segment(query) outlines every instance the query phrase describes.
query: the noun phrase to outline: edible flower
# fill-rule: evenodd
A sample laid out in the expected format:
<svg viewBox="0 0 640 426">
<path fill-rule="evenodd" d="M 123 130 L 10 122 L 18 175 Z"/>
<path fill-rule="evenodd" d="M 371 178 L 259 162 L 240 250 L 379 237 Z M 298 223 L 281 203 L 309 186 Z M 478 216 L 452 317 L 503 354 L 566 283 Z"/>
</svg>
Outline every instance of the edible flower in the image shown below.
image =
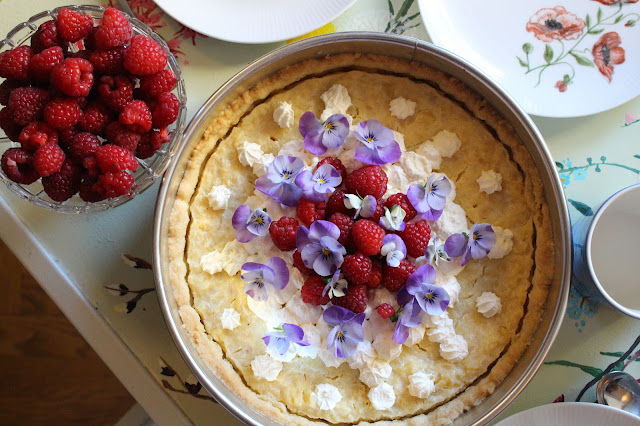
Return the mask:
<svg viewBox="0 0 640 426">
<path fill-rule="evenodd" d="M 429 177 L 425 185 L 415 184 L 410 185 L 407 192 L 407 197 L 417 212 L 421 214 L 424 219 L 436 221 L 441 215 L 446 202 L 446 198 L 452 189 L 450 181 L 444 175 L 432 174 Z"/>
<path fill-rule="evenodd" d="M 422 310 L 416 299 L 413 298 L 400 309 L 400 313 L 397 320 L 393 336 L 395 341 L 399 344 L 403 344 L 407 339 L 409 335 L 409 328 L 413 328 L 419 326 L 422 322 Z"/>
<path fill-rule="evenodd" d="M 403 231 L 405 228 L 405 224 L 404 219 L 406 216 L 406 212 L 403 208 L 396 204 L 390 210 L 386 207 L 384 207 L 384 216 L 380 217 L 379 224 L 384 228 L 391 231 Z"/>
<path fill-rule="evenodd" d="M 328 149 L 339 147 L 343 144 L 345 139 L 349 132 L 349 123 L 346 117 L 341 114 L 335 114 L 330 116 L 323 122 L 317 119 L 313 112 L 307 111 L 301 117 L 299 123 L 299 130 L 304 139 L 304 147 L 311 153 L 315 155 L 323 155 Z"/>
<path fill-rule="evenodd" d="M 345 358 L 349 357 L 355 353 L 358 345 L 364 338 L 364 331 L 362 325 L 366 315 L 365 313 L 356 314 L 349 310 L 339 306 L 330 306 L 323 312 L 323 318 L 327 324 L 333 326 L 327 337 L 327 349 L 335 348 L 335 355 L 339 358 Z"/>
<path fill-rule="evenodd" d="M 496 236 L 491 225 L 486 223 L 481 223 L 473 226 L 468 234 L 464 233 L 454 234 L 447 238 L 444 247 L 446 252 L 449 256 L 456 257 L 462 256 L 462 265 L 472 259 L 479 259 L 489 254 L 496 241 Z"/>
<path fill-rule="evenodd" d="M 393 131 L 381 124 L 378 120 L 370 119 L 359 123 L 354 134 L 357 139 L 365 145 L 363 146 L 358 146 L 355 151 L 355 157 L 357 160 L 367 164 L 380 165 L 397 161 L 400 157 L 402 153 L 398 143 L 394 139 Z"/>
<path fill-rule="evenodd" d="M 270 225 L 272 221 L 271 217 L 267 213 L 267 212 L 261 209 L 252 210 L 248 205 L 242 205 L 237 208 L 232 217 L 232 225 L 235 231 L 235 238 L 241 243 L 246 243 L 252 240 L 257 236 L 263 236 L 267 234 Z"/>
<path fill-rule="evenodd" d="M 275 328 L 276 331 L 266 333 L 262 338 L 268 348 L 277 351 L 280 355 L 284 355 L 288 350 L 292 342 L 300 346 L 309 346 L 309 343 L 304 341 L 304 332 L 302 328 L 297 325 L 288 323 L 284 323 L 281 328 Z"/>
<path fill-rule="evenodd" d="M 423 311 L 430 315 L 441 315 L 446 309 L 450 301 L 450 297 L 445 289 L 434 284 L 436 276 L 435 270 L 431 265 L 425 264 L 416 269 L 416 271 L 409 276 L 405 285 L 407 293 L 413 296 Z"/>
<path fill-rule="evenodd" d="M 300 158 L 284 155 L 275 158 L 273 162 L 270 164 L 266 173 L 257 179 L 255 183 L 256 189 L 273 198 L 280 203 L 291 207 L 296 206 L 302 195 L 302 190 L 295 184 L 295 180 L 298 175 L 304 168 L 304 162 Z"/>
<path fill-rule="evenodd" d="M 382 241 L 383 243 L 380 252 L 381 255 L 386 257 L 386 261 L 389 266 L 393 267 L 397 267 L 401 264 L 399 262 L 405 258 L 407 253 L 406 246 L 404 242 L 401 237 L 395 234 L 386 234 Z"/>
<path fill-rule="evenodd" d="M 305 170 L 298 174 L 295 180 L 296 185 L 303 190 L 303 197 L 316 202 L 321 202 L 326 200 L 327 194 L 332 193 L 335 189 L 342 182 L 342 178 L 339 172 L 332 165 L 325 163 L 318 167 L 314 173 L 308 170 Z"/>
<path fill-rule="evenodd" d="M 435 234 L 432 233 L 432 237 L 430 242 L 425 250 L 425 257 L 429 264 L 433 265 L 438 266 L 440 261 L 448 262 L 451 260 L 444 247 L 444 242 L 438 238 Z"/>
<path fill-rule="evenodd" d="M 278 257 L 271 257 L 266 264 L 251 262 L 244 263 L 240 269 L 247 271 L 240 276 L 242 280 L 248 282 L 243 289 L 244 292 L 255 300 L 260 301 L 268 300 L 268 290 L 267 286 L 271 286 L 274 290 L 282 290 L 288 284 L 289 278 L 289 271 L 284 260 Z"/>
<path fill-rule="evenodd" d="M 328 221 L 318 220 L 313 222 L 309 229 L 304 226 L 299 226 L 296 235 L 296 244 L 297 248 L 300 253 L 305 266 L 312 269 L 320 276 L 328 276 L 333 275 L 343 262 L 347 250 L 337 241 L 340 235 L 340 230 L 338 226 Z"/>
<path fill-rule="evenodd" d="M 348 285 L 347 281 L 344 279 L 339 279 L 339 277 L 341 272 L 339 268 L 333 275 L 324 288 L 322 294 L 324 297 L 327 293 L 330 298 L 337 297 L 341 297 L 345 296 Z"/>
<path fill-rule="evenodd" d="M 346 208 L 351 209 L 355 209 L 354 220 L 359 215 L 364 218 L 372 217 L 375 213 L 377 206 L 377 201 L 374 196 L 368 195 L 363 198 L 358 195 L 354 194 L 345 194 L 344 199 L 344 204 Z"/>
</svg>

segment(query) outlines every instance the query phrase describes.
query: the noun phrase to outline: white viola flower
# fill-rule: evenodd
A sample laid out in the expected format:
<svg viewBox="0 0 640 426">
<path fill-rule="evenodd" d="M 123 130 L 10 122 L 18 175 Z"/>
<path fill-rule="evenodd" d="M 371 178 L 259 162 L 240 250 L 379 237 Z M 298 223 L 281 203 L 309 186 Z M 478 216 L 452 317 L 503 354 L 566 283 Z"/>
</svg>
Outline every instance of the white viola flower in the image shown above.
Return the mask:
<svg viewBox="0 0 640 426">
<path fill-rule="evenodd" d="M 429 263 L 433 265 L 438 266 L 441 261 L 449 262 L 451 260 L 449 256 L 446 252 L 444 246 L 445 242 L 440 240 L 437 236 L 433 235 L 433 236 L 427 247 L 425 251 L 425 257 Z"/>
<path fill-rule="evenodd" d="M 345 194 L 344 203 L 346 208 L 355 210 L 354 219 L 359 215 L 364 218 L 372 217 L 375 213 L 377 206 L 377 200 L 372 195 L 368 195 L 363 198 L 357 195 L 353 194 Z"/>
<path fill-rule="evenodd" d="M 380 217 L 379 224 L 384 228 L 391 231 L 403 231 L 405 228 L 405 224 L 404 219 L 406 216 L 406 212 L 403 208 L 396 204 L 390 210 L 386 207 L 384 207 L 384 216 Z"/>
</svg>

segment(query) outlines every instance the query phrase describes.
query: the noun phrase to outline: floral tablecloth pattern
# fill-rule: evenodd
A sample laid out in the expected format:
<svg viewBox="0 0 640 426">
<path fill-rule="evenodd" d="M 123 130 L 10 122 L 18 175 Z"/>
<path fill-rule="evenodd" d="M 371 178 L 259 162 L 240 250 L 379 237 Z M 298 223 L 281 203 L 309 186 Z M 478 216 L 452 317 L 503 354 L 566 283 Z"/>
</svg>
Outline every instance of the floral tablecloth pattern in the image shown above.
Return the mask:
<svg viewBox="0 0 640 426">
<path fill-rule="evenodd" d="M 157 182 L 154 187 L 131 202 L 114 210 L 87 216 L 64 216 L 38 209 L 19 199 L 5 188 L 0 188 L 0 193 L 16 214 L 38 238 L 50 256 L 58 262 L 85 296 L 195 424 L 208 424 L 215 418 L 219 424 L 229 424 L 236 421 L 211 398 L 192 375 L 175 348 L 167 330 L 157 302 L 150 263 L 153 212 L 158 186 Z M 594 382 L 606 371 L 624 369 L 639 378 L 640 329 L 638 321 L 597 305 L 572 289 L 563 326 L 543 366 L 523 392 L 498 419 L 534 406 L 557 401 L 595 401 Z M 533 118 L 546 140 L 556 162 L 568 200 L 572 221 L 594 214 L 600 204 L 617 190 L 640 181 L 640 99 L 636 98 L 626 104 L 594 116 L 567 119 Z M 283 44 L 247 45 L 229 43 L 205 37 L 173 20 L 150 0 L 131 0 L 130 4 L 137 17 L 160 33 L 168 42 L 182 67 L 187 87 L 189 117 L 193 116 L 198 109 L 220 85 L 251 61 Z M 347 12 L 313 34 L 338 31 L 361 30 L 399 33 L 430 41 L 414 0 L 358 0 Z M 0 0 L 0 33 L 7 34 L 12 24 L 24 21 L 36 12 L 69 3 L 61 0 L 37 0 L 27 4 L 18 0 Z M 82 252 L 65 250 L 69 241 L 82 248 Z M 116 6 L 113 0 L 84 2 Z"/>
</svg>

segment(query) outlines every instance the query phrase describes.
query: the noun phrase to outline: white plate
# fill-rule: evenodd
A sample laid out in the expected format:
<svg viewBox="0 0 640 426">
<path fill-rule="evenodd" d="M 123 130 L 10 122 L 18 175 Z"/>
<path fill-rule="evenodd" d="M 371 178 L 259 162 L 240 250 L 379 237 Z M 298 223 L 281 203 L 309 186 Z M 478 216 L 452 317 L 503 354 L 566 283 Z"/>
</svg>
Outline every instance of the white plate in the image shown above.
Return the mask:
<svg viewBox="0 0 640 426">
<path fill-rule="evenodd" d="M 461 56 L 480 68 L 505 88 L 528 113 L 548 117 L 573 117 L 593 114 L 618 106 L 640 94 L 640 21 L 632 26 L 624 25 L 631 20 L 639 20 L 640 2 L 606 5 L 596 1 L 574 0 L 551 1 L 545 0 L 516 1 L 486 0 L 480 2 L 464 0 L 418 0 L 422 17 L 427 31 L 434 43 Z M 593 48 L 604 34 L 617 33 L 621 41 L 619 45 L 624 51 L 624 62 L 614 65 L 610 81 L 594 64 Z M 533 30 L 527 31 L 529 21 L 542 22 L 542 27 L 548 29 L 564 22 L 562 31 L 550 34 L 557 37 L 547 42 L 538 39 Z M 536 19 L 542 9 L 564 8 L 564 12 L 558 13 L 551 19 Z M 563 81 L 565 74 L 572 80 L 563 93 L 555 85 Z M 558 64 L 546 67 L 545 50 L 552 64 L 560 57 Z M 617 48 L 612 51 L 611 59 L 622 52 Z M 523 51 L 525 45 L 532 49 L 528 55 Z M 517 59 L 529 64 L 530 72 Z M 610 34 L 605 40 L 615 38 Z M 578 30 L 571 35 L 571 28 Z M 616 23 L 619 15 L 624 17 Z"/>
<path fill-rule="evenodd" d="M 640 418 L 624 411 L 604 405 L 589 403 L 564 402 L 545 405 L 537 407 L 515 414 L 496 424 L 495 426 L 592 426 L 612 425 L 619 426 L 638 426 L 640 423 Z"/>
<path fill-rule="evenodd" d="M 270 0 L 266 1 L 256 0 L 155 0 L 156 4 L 172 17 L 186 26 L 208 36 L 227 41 L 245 43 L 265 43 L 285 40 L 299 36 L 320 28 L 344 12 L 356 0 Z"/>
</svg>

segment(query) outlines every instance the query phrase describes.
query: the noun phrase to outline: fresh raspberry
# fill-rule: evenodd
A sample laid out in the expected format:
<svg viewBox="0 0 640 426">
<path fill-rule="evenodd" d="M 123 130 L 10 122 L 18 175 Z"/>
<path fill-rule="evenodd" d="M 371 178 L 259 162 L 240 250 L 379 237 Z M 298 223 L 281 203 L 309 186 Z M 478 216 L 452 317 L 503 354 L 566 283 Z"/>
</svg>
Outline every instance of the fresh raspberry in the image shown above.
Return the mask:
<svg viewBox="0 0 640 426">
<path fill-rule="evenodd" d="M 51 143 L 46 143 L 36 150 L 33 155 L 33 164 L 35 169 L 42 178 L 50 175 L 59 171 L 65 159 L 65 155 L 62 149 L 57 144 Z"/>
<path fill-rule="evenodd" d="M 93 65 L 95 74 L 107 74 L 112 75 L 121 74 L 124 72 L 124 68 L 123 64 L 125 48 L 123 47 L 116 47 L 116 48 L 105 50 L 99 50 L 93 51 L 89 54 L 88 59 Z"/>
<path fill-rule="evenodd" d="M 379 286 L 382 281 L 383 271 L 382 264 L 376 260 L 372 260 L 372 268 L 371 273 L 367 282 L 367 286 L 371 288 L 375 288 Z"/>
<path fill-rule="evenodd" d="M 315 271 L 311 268 L 307 268 L 302 259 L 301 254 L 298 250 L 296 250 L 293 255 L 293 263 L 296 268 L 304 275 L 309 276 L 315 275 Z"/>
<path fill-rule="evenodd" d="M 430 239 L 431 231 L 430 227 L 425 220 L 421 220 L 413 224 L 407 224 L 404 231 L 398 232 L 398 234 L 405 243 L 408 255 L 412 257 L 417 258 L 424 255 L 426 249 Z"/>
<path fill-rule="evenodd" d="M 142 135 L 141 136 L 136 149 L 135 154 L 139 159 L 145 159 L 151 157 L 164 143 L 168 142 L 171 138 L 167 128 L 164 128 L 159 130 L 153 130 Z"/>
<path fill-rule="evenodd" d="M 31 47 L 27 46 L 21 46 L 0 53 L 0 77 L 22 81 L 27 81 L 29 78 L 29 64 L 32 53 Z"/>
<path fill-rule="evenodd" d="M 416 271 L 416 266 L 412 263 L 405 259 L 402 259 L 398 267 L 391 267 L 385 263 L 383 266 L 383 273 L 382 284 L 390 291 L 395 292 L 402 288 L 411 274 Z"/>
<path fill-rule="evenodd" d="M 359 252 L 345 256 L 344 260 L 341 266 L 341 270 L 349 282 L 356 285 L 366 284 L 372 271 L 372 260 L 367 256 Z"/>
<path fill-rule="evenodd" d="M 10 95 L 8 105 L 12 113 L 12 117 L 15 123 L 19 125 L 24 126 L 31 122 L 39 119 L 43 110 L 49 99 L 48 93 L 42 89 L 34 87 L 20 87 L 13 90 Z"/>
<path fill-rule="evenodd" d="M 89 175 L 85 175 L 82 179 L 80 186 L 79 193 L 80 198 L 84 201 L 89 202 L 98 202 L 106 198 L 104 194 L 97 191 L 94 187 L 96 183 L 96 178 Z"/>
<path fill-rule="evenodd" d="M 68 149 L 72 142 L 73 137 L 80 132 L 79 128 L 77 126 L 73 126 L 66 129 L 62 129 L 58 131 L 58 144 L 64 149 Z"/>
<path fill-rule="evenodd" d="M 142 76 L 154 74 L 161 71 L 165 66 L 167 62 L 167 57 L 161 46 L 154 40 L 144 35 L 136 35 L 131 38 L 131 43 L 125 52 L 124 61 L 124 67 L 133 74 Z"/>
<path fill-rule="evenodd" d="M 329 197 L 327 201 L 326 214 L 331 215 L 338 212 L 349 216 L 353 216 L 353 210 L 349 209 L 345 206 L 344 201 L 345 192 L 340 189 L 336 189 Z"/>
<path fill-rule="evenodd" d="M 10 148 L 4 152 L 0 160 L 0 165 L 3 171 L 8 178 L 16 183 L 28 185 L 39 179 L 39 175 L 33 167 L 32 156 L 29 152 L 21 148 Z"/>
<path fill-rule="evenodd" d="M 331 157 L 328 157 L 324 158 L 318 162 L 317 167 L 319 167 L 323 164 L 329 164 L 333 166 L 340 174 L 342 179 L 342 182 L 344 182 L 347 176 L 347 171 L 345 167 L 342 163 L 338 158 Z"/>
<path fill-rule="evenodd" d="M 95 154 L 98 166 L 103 173 L 112 172 L 118 172 L 127 169 L 133 171 L 137 171 L 138 163 L 132 153 L 124 148 L 114 145 L 108 144 L 98 147 Z"/>
<path fill-rule="evenodd" d="M 38 29 L 31 38 L 31 46 L 33 53 L 38 53 L 48 48 L 56 46 L 62 47 L 64 43 L 58 32 L 57 25 L 55 19 L 50 21 L 47 21 L 41 24 Z"/>
<path fill-rule="evenodd" d="M 108 8 L 104 11 L 102 22 L 97 28 L 93 37 L 97 49 L 103 50 L 125 45 L 131 38 L 132 32 L 132 27 L 125 15 L 115 8 Z"/>
<path fill-rule="evenodd" d="M 95 134 L 101 133 L 105 127 L 112 119 L 111 113 L 110 112 L 105 105 L 100 102 L 91 102 L 84 110 L 84 114 L 82 118 L 79 122 L 80 129 Z"/>
<path fill-rule="evenodd" d="M 320 276 L 315 275 L 308 278 L 304 283 L 301 289 L 301 295 L 303 302 L 311 304 L 316 306 L 325 305 L 329 302 L 330 299 L 327 293 L 323 297 L 323 292 L 326 285 Z"/>
<path fill-rule="evenodd" d="M 340 236 L 337 241 L 345 247 L 345 248 L 349 246 L 351 242 L 351 232 L 354 222 L 350 217 L 342 213 L 337 212 L 331 215 L 329 221 L 337 225 L 340 230 Z"/>
<path fill-rule="evenodd" d="M 140 80 L 140 90 L 144 92 L 149 96 L 154 97 L 166 92 L 170 92 L 176 86 L 177 79 L 171 70 L 167 69 L 163 69 L 157 73 L 151 75 L 143 76 Z"/>
<path fill-rule="evenodd" d="M 99 176 L 96 183 L 94 184 L 93 189 L 107 198 L 111 198 L 128 194 L 132 188 L 135 181 L 134 177 L 125 171 L 119 171 L 117 172 L 109 172 Z"/>
<path fill-rule="evenodd" d="M 29 65 L 29 71 L 32 78 L 38 83 L 48 83 L 49 81 L 51 72 L 53 68 L 64 61 L 64 54 L 62 48 L 58 46 L 54 46 L 46 49 L 39 53 L 32 56 Z"/>
<path fill-rule="evenodd" d="M 134 84 L 128 76 L 118 75 L 114 77 L 110 76 L 102 76 L 99 81 L 98 86 L 98 92 L 105 105 L 117 112 L 121 111 L 127 104 L 133 100 L 133 92 Z"/>
<path fill-rule="evenodd" d="M 82 160 L 82 164 L 86 171 L 86 175 L 92 178 L 97 179 L 98 176 L 102 174 L 98 164 L 97 160 L 95 156 L 90 156 L 86 157 Z"/>
<path fill-rule="evenodd" d="M 56 131 L 50 127 L 47 123 L 38 121 L 32 122 L 22 129 L 19 137 L 19 141 L 23 148 L 31 152 L 35 152 L 40 147 L 47 143 L 57 144 L 58 140 L 58 136 Z"/>
<path fill-rule="evenodd" d="M 70 128 L 80 121 L 83 116 L 82 108 L 80 108 L 75 100 L 66 98 L 57 98 L 52 100 L 44 107 L 43 114 L 45 121 L 53 128 L 58 130 Z"/>
<path fill-rule="evenodd" d="M 380 305 L 379 305 L 376 309 L 379 315 L 384 319 L 388 319 L 395 314 L 395 309 L 390 304 L 384 303 Z"/>
<path fill-rule="evenodd" d="M 119 122 L 129 127 L 129 129 L 138 133 L 146 133 L 152 128 L 152 115 L 148 108 L 147 104 L 143 101 L 139 100 L 133 100 L 126 105 L 122 110 L 119 117 Z"/>
<path fill-rule="evenodd" d="M 70 198 L 79 191 L 81 180 L 81 167 L 71 160 L 69 159 L 65 159 L 59 171 L 42 179 L 42 184 L 45 192 L 52 200 L 59 202 L 63 202 Z"/>
<path fill-rule="evenodd" d="M 76 160 L 78 163 L 82 163 L 85 158 L 95 156 L 96 151 L 101 145 L 100 140 L 93 134 L 87 132 L 83 132 L 75 135 L 72 139 L 68 151 L 72 159 Z"/>
<path fill-rule="evenodd" d="M 357 249 L 365 255 L 370 256 L 378 254 L 382 245 L 382 240 L 386 234 L 383 228 L 373 221 L 365 219 L 361 219 L 356 221 L 352 229 L 351 234 Z"/>
<path fill-rule="evenodd" d="M 346 192 L 352 194 L 356 194 L 364 198 L 367 195 L 372 195 L 377 199 L 381 198 L 386 191 L 388 179 L 386 174 L 380 166 L 370 165 L 356 170 L 349 174 L 345 180 Z"/>
<path fill-rule="evenodd" d="M 299 218 L 305 225 L 309 226 L 315 221 L 324 219 L 325 217 L 326 202 L 316 202 L 303 198 L 301 198 L 297 206 L 297 214 Z"/>
<path fill-rule="evenodd" d="M 8 104 L 10 93 L 15 89 L 22 86 L 24 84 L 21 82 L 16 80 L 6 79 L 0 85 L 0 105 L 7 106 Z"/>
<path fill-rule="evenodd" d="M 299 225 L 297 220 L 291 217 L 284 216 L 277 221 L 273 221 L 268 229 L 272 240 L 276 247 L 283 251 L 290 251 L 296 249 L 296 233 Z"/>
<path fill-rule="evenodd" d="M 97 25 L 93 27 L 90 33 L 85 37 L 84 41 L 84 45 L 85 49 L 92 51 L 98 50 L 97 49 L 97 48 L 95 40 L 95 35 L 98 29 Z"/>
<path fill-rule="evenodd" d="M 153 102 L 151 108 L 153 127 L 156 128 L 160 128 L 168 126 L 177 120 L 180 107 L 180 101 L 175 94 L 168 92 L 158 95 Z"/>
<path fill-rule="evenodd" d="M 57 20 L 56 21 L 58 33 L 62 39 L 62 40 L 74 43 L 87 36 L 91 31 L 93 27 L 93 19 L 88 15 L 84 14 L 64 8 L 58 12 Z"/>
<path fill-rule="evenodd" d="M 385 207 L 390 210 L 392 209 L 394 205 L 398 205 L 405 211 L 406 215 L 404 221 L 407 222 L 414 218 L 417 214 L 417 212 L 409 200 L 406 194 L 402 193 L 397 193 L 388 197 L 384 204 Z"/>
<path fill-rule="evenodd" d="M 367 287 L 364 285 L 354 285 L 347 288 L 345 296 L 331 299 L 334 305 L 340 306 L 357 314 L 362 313 L 366 310 L 368 298 L 367 293 Z"/>
<path fill-rule="evenodd" d="M 75 52 L 71 52 L 66 55 L 66 58 L 74 58 L 83 59 L 87 61 L 89 61 L 90 53 L 91 55 L 92 51 L 85 49 L 81 49 Z"/>
<path fill-rule="evenodd" d="M 125 126 L 116 121 L 113 121 L 106 126 L 105 131 L 106 138 L 108 142 L 126 149 L 133 153 L 135 153 L 142 135 L 130 130 Z"/>
<path fill-rule="evenodd" d="M 22 127 L 15 123 L 12 118 L 12 114 L 9 108 L 4 108 L 0 110 L 0 129 L 2 129 L 10 140 L 17 142 L 19 141 L 19 136 L 22 130 Z"/>
<path fill-rule="evenodd" d="M 153 130 L 151 133 L 151 141 L 153 148 L 157 150 L 161 148 L 161 146 L 171 140 L 171 135 L 167 127 L 165 127 L 158 130 Z"/>
<path fill-rule="evenodd" d="M 77 97 L 86 97 L 93 85 L 94 80 L 93 71 L 93 66 L 88 60 L 80 58 L 66 58 L 65 61 L 55 67 L 51 72 L 50 79 L 52 85 L 66 95 Z"/>
</svg>

